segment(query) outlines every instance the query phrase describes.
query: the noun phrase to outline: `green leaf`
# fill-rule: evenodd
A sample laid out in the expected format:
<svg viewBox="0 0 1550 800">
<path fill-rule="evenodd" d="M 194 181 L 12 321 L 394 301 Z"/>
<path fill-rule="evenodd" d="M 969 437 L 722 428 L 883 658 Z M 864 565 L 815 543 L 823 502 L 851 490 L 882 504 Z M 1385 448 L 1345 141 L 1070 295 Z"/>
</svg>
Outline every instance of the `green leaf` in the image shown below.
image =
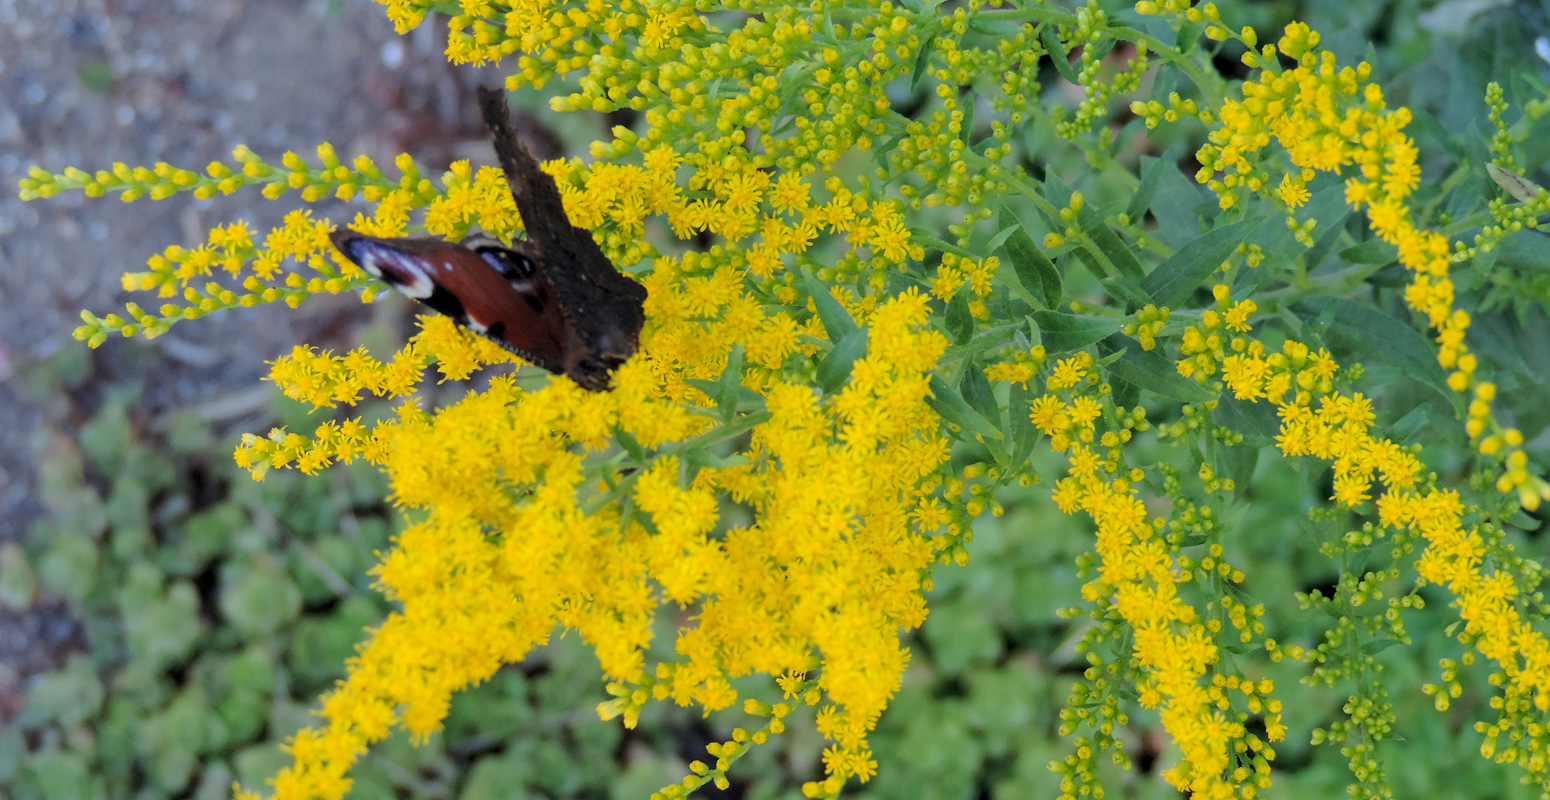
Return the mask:
<svg viewBox="0 0 1550 800">
<path fill-rule="evenodd" d="M 165 548 L 158 555 L 157 563 L 174 574 L 191 575 L 202 571 L 210 561 L 228 550 L 234 533 L 250 525 L 243 508 L 235 502 L 224 502 L 190 516 L 182 526 L 173 540 L 175 547 Z"/>
<path fill-rule="evenodd" d="M 1049 308 L 1056 308 L 1060 303 L 1063 290 L 1062 279 L 1058 270 L 1011 214 L 1003 209 L 999 220 L 1005 231 L 1011 231 L 1002 244 L 1010 262 L 1018 283 L 1026 292 Z"/>
<path fill-rule="evenodd" d="M 1343 234 L 1345 222 L 1352 212 L 1345 202 L 1345 192 L 1343 184 L 1335 184 L 1314 193 L 1300 215 L 1298 219 L 1315 219 L 1319 223 L 1314 227 L 1315 243 L 1304 255 L 1304 268 L 1310 271 L 1322 263 L 1336 244 L 1340 241 Z M 1284 225 L 1280 230 L 1285 231 Z"/>
<path fill-rule="evenodd" d="M 57 723 L 68 728 L 80 725 L 96 717 L 105 697 L 105 690 L 89 657 L 82 654 L 73 654 L 63 669 L 36 677 L 28 689 L 23 715 L 19 722 L 25 727 L 34 727 L 41 723 Z"/>
<path fill-rule="evenodd" d="M 1131 306 L 1142 307 L 1152 302 L 1151 297 L 1141 288 L 1139 284 L 1125 276 L 1103 277 L 1099 282 L 1105 289 L 1109 296 L 1113 298 L 1123 300 Z M 1096 266 L 1093 262 L 1089 261 L 1090 264 Z M 1085 252 L 1079 249 L 1079 253 Z"/>
<path fill-rule="evenodd" d="M 1482 254 L 1473 259 L 1473 265 L 1478 269 L 1483 269 L 1491 266 L 1488 257 L 1494 256 L 1503 264 L 1517 270 L 1539 273 L 1550 271 L 1550 247 L 1546 247 L 1544 237 L 1536 235 L 1519 235 L 1506 237 L 1500 245 L 1488 254 Z"/>
<path fill-rule="evenodd" d="M 1219 474 L 1234 481 L 1238 491 L 1247 487 L 1257 466 L 1261 451 L 1259 447 L 1247 446 L 1229 446 L 1217 443 L 1216 451 Z"/>
<path fill-rule="evenodd" d="M 52 530 L 46 538 L 38 537 L 48 543 L 48 548 L 37 562 L 37 571 L 40 584 L 46 592 L 80 602 L 93 588 L 97 578 L 99 553 L 93 542 L 87 535 L 71 530 Z M 52 523 L 40 523 L 46 529 L 53 528 Z"/>
<path fill-rule="evenodd" d="M 1070 314 L 1061 312 L 1040 310 L 1031 315 L 1038 328 L 1042 342 L 1048 352 L 1057 353 L 1072 351 L 1090 345 L 1118 332 L 1123 322 L 1117 318 Z"/>
<path fill-rule="evenodd" d="M 967 26 L 972 31 L 1002 38 L 1007 38 L 1015 35 L 1020 31 L 1022 23 L 1016 20 L 994 19 L 989 19 L 976 15 L 968 17 Z"/>
<path fill-rule="evenodd" d="M 1187 22 L 1179 26 L 1175 45 L 1181 52 L 1186 54 L 1191 53 L 1199 49 L 1206 25 L 1206 20 Z"/>
<path fill-rule="evenodd" d="M 1221 397 L 1214 414 L 1216 424 L 1229 429 L 1243 436 L 1243 446 L 1254 448 L 1269 446 L 1279 434 L 1280 426 L 1275 413 L 1268 402 L 1256 402 L 1237 399 L 1228 392 Z"/>
<path fill-rule="evenodd" d="M 969 292 L 965 288 L 957 292 L 947 306 L 945 317 L 945 323 L 953 345 L 965 345 L 973 337 L 975 326 L 975 321 L 970 310 Z"/>
<path fill-rule="evenodd" d="M 910 87 L 912 94 L 917 88 L 919 83 L 929 66 L 935 40 L 939 34 L 934 33 L 922 41 L 912 72 Z"/>
<path fill-rule="evenodd" d="M 1388 439 L 1398 442 L 1408 442 L 1417 440 L 1429 427 L 1451 425 L 1454 421 L 1451 414 L 1439 414 L 1431 403 L 1420 403 L 1387 428 Z"/>
<path fill-rule="evenodd" d="M 516 741 L 519 733 L 537 724 L 528 700 L 528 679 L 519 670 L 503 669 L 487 682 L 460 691 L 452 696 L 445 724 L 445 741 L 456 742 L 476 736 L 486 736 Z"/>
<path fill-rule="evenodd" d="M 208 698 L 202 687 L 192 686 L 181 692 L 165 710 L 148 718 L 141 727 L 137 747 L 149 779 L 155 786 L 170 792 L 177 792 L 186 787 L 198 765 L 198 755 L 225 742 L 225 728 L 210 708 Z"/>
<path fill-rule="evenodd" d="M 275 558 L 267 554 L 258 554 L 246 562 L 228 562 L 221 570 L 221 582 L 218 604 L 223 616 L 250 640 L 266 638 L 294 620 L 300 611 L 302 599 L 299 588 Z"/>
<path fill-rule="evenodd" d="M 1050 60 L 1060 76 L 1072 84 L 1079 84 L 1079 78 L 1075 70 L 1070 63 L 1069 55 L 1054 26 L 1044 26 L 1041 31 L 1040 39 L 1050 56 Z"/>
<path fill-rule="evenodd" d="M 1051 717 L 1051 709 L 1060 707 L 1061 703 L 1053 701 L 1049 689 L 1050 678 L 1043 665 L 1036 666 L 1027 659 L 1010 658 L 993 668 L 974 670 L 967 676 L 968 694 L 965 699 L 966 707 L 991 742 L 1005 739 L 1006 745 L 992 748 L 993 752 L 1017 746 L 1017 742 L 1030 739 L 1029 729 L 1043 724 Z M 1007 793 L 998 785 L 994 797 L 1047 796 L 1054 793 Z"/>
<path fill-rule="evenodd" d="M 1153 237 L 1177 250 L 1200 235 L 1201 211 L 1216 207 L 1216 203 L 1207 198 L 1208 192 L 1190 177 L 1179 170 L 1174 162 L 1166 161 L 1158 170 L 1157 189 L 1149 207 L 1157 223 Z"/>
<path fill-rule="evenodd" d="M 1338 298 L 1315 297 L 1306 299 L 1292 308 L 1294 312 L 1311 322 L 1326 321 L 1326 337 L 1347 347 L 1360 359 L 1390 366 L 1434 389 L 1451 403 L 1455 399 L 1446 382 L 1446 374 L 1438 362 L 1432 343 L 1412 326 L 1366 305 Z"/>
<path fill-rule="evenodd" d="M 1400 643 L 1398 639 L 1378 639 L 1363 643 L 1362 649 L 1365 654 L 1370 655 L 1378 653 Z"/>
<path fill-rule="evenodd" d="M 620 426 L 615 426 L 613 433 L 614 439 L 630 458 L 637 462 L 643 462 L 647 459 L 645 449 L 633 435 Z"/>
<path fill-rule="evenodd" d="M 1114 334 L 1099 343 L 1100 352 L 1117 352 L 1121 354 L 1109 365 L 1110 373 L 1141 388 L 1163 397 L 1190 403 L 1204 402 L 1216 398 L 1215 394 L 1191 380 L 1178 374 L 1175 364 L 1155 352 L 1144 351 L 1137 341 L 1121 334 Z"/>
<path fill-rule="evenodd" d="M 510 748 L 500 753 L 480 758 L 467 772 L 462 788 L 457 796 L 458 800 L 498 800 L 528 794 L 516 790 L 534 783 L 531 745 Z"/>
<path fill-rule="evenodd" d="M 688 451 L 684 456 L 684 461 L 691 469 L 691 476 L 700 469 L 708 468 L 721 469 L 752 463 L 748 456 L 737 453 L 726 455 L 719 455 L 706 449 L 695 448 Z"/>
<path fill-rule="evenodd" d="M 304 694 L 312 694 L 325 689 L 344 676 L 346 660 L 354 654 L 356 646 L 366 637 L 366 627 L 380 624 L 383 614 L 374 604 L 360 595 L 353 595 L 342 602 L 335 612 L 327 616 L 308 616 L 297 623 L 292 633 L 285 663 L 297 692 Z"/>
<path fill-rule="evenodd" d="M 199 618 L 199 597 L 192 584 L 184 580 L 171 585 L 164 594 L 159 594 L 147 605 L 125 602 L 128 593 L 135 591 L 129 585 L 119 595 L 124 612 L 124 625 L 131 657 L 153 670 L 160 670 L 186 658 L 204 631 L 205 623 Z M 131 571 L 131 582 L 145 580 Z"/>
<path fill-rule="evenodd" d="M 87 456 L 99 469 L 108 474 L 117 474 L 125 464 L 129 453 L 135 445 L 126 407 L 135 399 L 120 390 L 113 393 L 94 418 L 81 427 L 78 438 Z"/>
<path fill-rule="evenodd" d="M 1001 248 L 1007 239 L 1021 229 L 1021 223 L 1014 218 L 1009 219 L 1010 215 L 1003 209 L 998 221 L 1004 227 L 988 241 L 984 248 L 985 252 L 994 252 Z"/>
<path fill-rule="evenodd" d="M 1008 405 L 1009 427 L 1011 436 L 1010 469 L 1018 469 L 1025 463 L 1034 450 L 1039 432 L 1034 425 L 1030 416 L 1032 393 L 1022 384 L 1013 382 L 1010 387 L 1010 393 Z"/>
<path fill-rule="evenodd" d="M 1241 244 L 1252 236 L 1265 221 L 1266 217 L 1257 217 L 1227 225 L 1208 232 L 1185 245 L 1157 267 L 1141 281 L 1141 287 L 1159 307 L 1176 307 L 1200 287 Z"/>
<path fill-rule="evenodd" d="M 958 675 L 973 663 L 994 663 L 1004 648 L 1004 640 L 994 621 L 980 604 L 960 599 L 956 602 L 936 604 L 919 635 L 929 644 L 934 670 L 945 676 Z"/>
<path fill-rule="evenodd" d="M 964 431 L 994 439 L 1003 439 L 1003 433 L 969 405 L 961 394 L 950 386 L 938 375 L 933 375 L 930 381 L 931 396 L 927 397 L 927 402 L 945 421 L 960 426 Z"/>
<path fill-rule="evenodd" d="M 218 440 L 212 429 L 211 423 L 193 411 L 185 410 L 173 414 L 167 434 L 167 444 L 174 453 L 180 455 L 198 457 L 218 446 Z"/>
<path fill-rule="evenodd" d="M 91 771 L 85 755 L 71 751 L 63 751 L 51 746 L 46 749 L 31 754 L 23 763 L 24 779 L 21 786 L 32 785 L 37 793 L 30 795 L 41 800 L 74 800 L 99 796 L 102 787 L 93 792 Z"/>
<path fill-rule="evenodd" d="M 819 364 L 816 377 L 819 387 L 827 394 L 835 393 L 848 379 L 855 361 L 865 354 L 867 346 L 867 328 L 856 328 L 835 345 Z"/>
<path fill-rule="evenodd" d="M 149 530 L 150 526 L 148 508 L 151 493 L 146 483 L 140 476 L 131 474 L 121 474 L 115 479 L 104 511 L 108 525 L 114 530 L 115 537 L 125 529 Z M 124 559 L 141 556 L 140 552 L 114 554 Z"/>
<path fill-rule="evenodd" d="M 723 422 L 728 422 L 735 416 L 739 402 L 739 393 L 742 388 L 741 379 L 744 359 L 742 345 L 738 343 L 729 355 L 727 365 L 720 378 L 718 389 L 712 396 L 716 403 Z"/>
<path fill-rule="evenodd" d="M 1544 523 L 1540 520 L 1529 514 L 1521 508 L 1506 520 L 1508 524 L 1528 532 L 1538 531 L 1544 527 Z"/>
<path fill-rule="evenodd" d="M 193 792 L 188 796 L 188 800 L 227 800 L 231 795 L 231 788 L 235 777 L 230 768 L 224 761 L 213 761 L 205 764 L 200 771 Z"/>
<path fill-rule="evenodd" d="M 292 763 L 291 757 L 268 741 L 243 748 L 236 753 L 231 762 L 239 782 L 247 786 L 261 786 L 281 769 Z M 274 735 L 278 738 L 294 733 L 294 728 L 286 727 L 280 727 Z M 305 718 L 300 722 L 306 722 Z"/>
<path fill-rule="evenodd" d="M 1340 251 L 1338 255 L 1344 261 L 1350 264 L 1390 264 L 1398 260 L 1398 250 L 1396 246 L 1378 239 L 1372 239 Z"/>
<path fill-rule="evenodd" d="M 988 420 L 994 420 L 1000 418 L 1000 410 L 995 397 L 993 388 L 981 367 L 971 363 L 965 369 L 960 381 L 959 390 L 969 406 Z"/>
<path fill-rule="evenodd" d="M 0 609 L 18 613 L 26 610 L 30 607 L 37 588 L 37 577 L 27 560 L 26 555 L 20 545 L 14 542 L 0 543 Z"/>
<path fill-rule="evenodd" d="M 819 317 L 831 342 L 837 343 L 855 331 L 858 327 L 854 320 L 839 301 L 833 297 L 826 285 L 805 269 L 800 269 L 805 288 L 813 301 Z"/>
<path fill-rule="evenodd" d="M 872 160 L 878 167 L 887 169 L 889 165 L 888 157 L 896 148 L 898 142 L 903 138 L 902 134 L 887 137 L 877 142 L 872 148 Z"/>
<path fill-rule="evenodd" d="M 1127 216 L 1134 221 L 1140 221 L 1151 203 L 1152 199 L 1159 187 L 1165 170 L 1177 171 L 1176 163 L 1168 159 L 1149 156 L 1141 156 L 1141 180 L 1126 209 Z"/>
<path fill-rule="evenodd" d="M 1106 219 L 1089 207 L 1083 209 L 1080 216 L 1083 230 L 1105 256 L 1118 272 L 1118 276 L 1137 283 L 1144 279 L 1145 273 L 1131 246 L 1124 241 L 1108 224 Z"/>
</svg>

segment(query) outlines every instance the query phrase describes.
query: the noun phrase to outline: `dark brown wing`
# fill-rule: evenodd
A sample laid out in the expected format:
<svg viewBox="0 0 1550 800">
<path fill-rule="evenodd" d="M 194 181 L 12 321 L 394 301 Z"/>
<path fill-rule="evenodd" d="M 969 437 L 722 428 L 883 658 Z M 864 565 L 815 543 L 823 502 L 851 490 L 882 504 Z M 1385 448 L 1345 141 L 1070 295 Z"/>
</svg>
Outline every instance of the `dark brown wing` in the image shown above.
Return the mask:
<svg viewBox="0 0 1550 800">
<path fill-rule="evenodd" d="M 520 142 L 510 126 L 505 91 L 480 86 L 479 95 L 484 120 L 493 137 L 495 149 L 527 232 L 527 244 L 536 260 L 542 264 L 568 322 L 572 338 L 566 354 L 567 373 L 581 385 L 595 389 L 606 388 L 609 372 L 637 351 L 639 333 L 644 321 L 643 305 L 647 292 L 642 285 L 619 273 L 599 248 L 589 231 L 573 226 L 565 212 L 558 186 Z"/>
<path fill-rule="evenodd" d="M 341 229 L 329 234 L 335 245 L 348 259 L 396 290 L 509 349 L 530 362 L 554 372 L 566 372 L 564 317 L 545 274 L 524 252 L 487 240 L 462 245 L 433 238 L 379 238 Z"/>
</svg>

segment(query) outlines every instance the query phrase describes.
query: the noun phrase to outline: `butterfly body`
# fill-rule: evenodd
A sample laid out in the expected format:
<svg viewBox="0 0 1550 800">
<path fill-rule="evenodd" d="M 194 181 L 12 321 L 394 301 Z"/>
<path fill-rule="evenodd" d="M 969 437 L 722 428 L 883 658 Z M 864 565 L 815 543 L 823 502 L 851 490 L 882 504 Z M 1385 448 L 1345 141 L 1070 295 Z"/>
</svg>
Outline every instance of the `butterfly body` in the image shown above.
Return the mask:
<svg viewBox="0 0 1550 800">
<path fill-rule="evenodd" d="M 586 230 L 571 225 L 554 180 L 542 170 L 511 130 L 503 91 L 480 87 L 481 107 L 527 234 L 527 240 L 510 246 L 480 235 L 455 244 L 435 238 L 391 238 L 367 236 L 345 228 L 330 234 L 339 251 L 374 277 L 546 370 L 568 376 L 584 388 L 605 391 L 613 370 L 635 353 L 644 319 L 645 287 L 618 272 Z"/>
</svg>

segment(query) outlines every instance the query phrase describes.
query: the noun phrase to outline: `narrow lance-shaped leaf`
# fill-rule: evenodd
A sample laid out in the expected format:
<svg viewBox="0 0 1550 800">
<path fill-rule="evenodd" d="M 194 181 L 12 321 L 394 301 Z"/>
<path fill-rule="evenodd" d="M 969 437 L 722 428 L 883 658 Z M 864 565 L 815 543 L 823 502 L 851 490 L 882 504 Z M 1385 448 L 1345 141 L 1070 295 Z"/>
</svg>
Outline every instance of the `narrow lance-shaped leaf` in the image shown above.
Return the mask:
<svg viewBox="0 0 1550 800">
<path fill-rule="evenodd" d="M 928 403 L 945 421 L 959 426 L 968 432 L 994 439 L 1004 438 L 1002 432 L 971 407 L 959 392 L 955 390 L 938 375 L 933 375 L 930 381 L 931 397 L 926 398 Z"/>
<path fill-rule="evenodd" d="M 1144 350 L 1136 340 L 1121 334 L 1115 334 L 1099 342 L 1100 352 L 1120 353 L 1109 365 L 1109 370 L 1114 376 L 1161 396 L 1189 403 L 1204 402 L 1217 396 L 1212 392 L 1178 373 L 1175 364 L 1157 353 Z"/>
<path fill-rule="evenodd" d="M 805 269 L 801 270 L 804 286 L 813 301 L 819 317 L 831 341 L 837 343 L 857 329 L 856 323 L 840 302 L 832 296 L 828 288 L 810 272 Z"/>
<path fill-rule="evenodd" d="M 1038 328 L 1043 345 L 1052 353 L 1067 352 L 1085 347 L 1118 332 L 1123 322 L 1117 318 L 1077 315 L 1053 311 L 1036 311 L 1031 316 Z"/>
<path fill-rule="evenodd" d="M 1506 170 L 1493 163 L 1486 163 L 1486 169 L 1488 174 L 1495 183 L 1519 201 L 1526 203 L 1534 200 L 1545 190 L 1533 182 L 1520 175 Z"/>
<path fill-rule="evenodd" d="M 964 371 L 959 387 L 961 394 L 969 405 L 988 420 L 995 421 L 1000 418 L 1000 410 L 995 398 L 993 388 L 980 365 L 971 363 Z"/>
<path fill-rule="evenodd" d="M 1193 291 L 1202 285 L 1238 247 L 1252 236 L 1265 221 L 1263 216 L 1228 224 L 1209 232 L 1183 246 L 1150 273 L 1141 283 L 1141 287 L 1159 307 L 1175 307 L 1187 299 Z"/>
<path fill-rule="evenodd" d="M 819 364 L 816 377 L 818 385 L 826 394 L 835 392 L 848 380 L 856 360 L 865 354 L 867 346 L 867 328 L 857 328 L 848 334 L 835 345 Z"/>
<path fill-rule="evenodd" d="M 1293 308 L 1294 312 L 1310 320 L 1321 319 L 1327 322 L 1326 335 L 1338 338 L 1342 344 L 1349 345 L 1361 359 L 1388 365 L 1433 388 L 1450 401 L 1455 397 L 1447 386 L 1445 373 L 1438 363 L 1431 343 L 1412 326 L 1367 306 L 1339 298 L 1318 297 L 1306 299 Z"/>
<path fill-rule="evenodd" d="M 739 392 L 742 387 L 743 348 L 740 344 L 734 347 L 728 358 L 728 362 L 720 379 L 717 392 L 713 395 L 723 422 L 730 421 L 736 413 L 739 399 Z"/>
<path fill-rule="evenodd" d="M 947 306 L 945 317 L 945 322 L 949 335 L 955 345 L 962 345 L 968 342 L 973 336 L 975 324 L 970 308 L 969 291 L 965 288 L 957 292 Z"/>
<path fill-rule="evenodd" d="M 1010 437 L 1010 469 L 1018 469 L 1031 455 L 1037 440 L 1038 432 L 1030 416 L 1031 400 L 1031 393 L 1023 384 L 1013 383 L 1010 388 L 1008 408 Z"/>
<path fill-rule="evenodd" d="M 1063 291 L 1062 278 L 1054 265 L 1036 244 L 1011 213 L 1003 209 L 999 218 L 1004 233 L 1011 230 L 1002 243 L 1003 248 L 1008 257 L 1018 284 L 1032 297 L 1043 302 L 1047 308 L 1055 308 L 1060 304 Z"/>
</svg>

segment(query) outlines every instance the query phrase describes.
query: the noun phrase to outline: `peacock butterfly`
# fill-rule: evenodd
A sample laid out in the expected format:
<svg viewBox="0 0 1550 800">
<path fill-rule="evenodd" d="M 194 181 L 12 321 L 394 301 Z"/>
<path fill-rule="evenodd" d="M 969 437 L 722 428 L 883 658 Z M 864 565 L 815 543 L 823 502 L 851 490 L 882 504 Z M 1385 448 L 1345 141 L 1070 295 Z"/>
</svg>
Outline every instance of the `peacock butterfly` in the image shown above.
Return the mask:
<svg viewBox="0 0 1550 800">
<path fill-rule="evenodd" d="M 336 248 L 365 271 L 404 294 L 549 371 L 566 375 L 590 391 L 606 391 L 612 371 L 636 352 L 644 317 L 645 287 L 617 271 L 587 231 L 570 224 L 557 186 L 511 129 L 505 92 L 480 86 L 479 97 L 483 117 L 527 233 L 527 240 L 508 246 L 486 236 L 473 236 L 455 244 L 435 238 L 388 238 L 368 236 L 346 228 L 329 234 Z"/>
</svg>

